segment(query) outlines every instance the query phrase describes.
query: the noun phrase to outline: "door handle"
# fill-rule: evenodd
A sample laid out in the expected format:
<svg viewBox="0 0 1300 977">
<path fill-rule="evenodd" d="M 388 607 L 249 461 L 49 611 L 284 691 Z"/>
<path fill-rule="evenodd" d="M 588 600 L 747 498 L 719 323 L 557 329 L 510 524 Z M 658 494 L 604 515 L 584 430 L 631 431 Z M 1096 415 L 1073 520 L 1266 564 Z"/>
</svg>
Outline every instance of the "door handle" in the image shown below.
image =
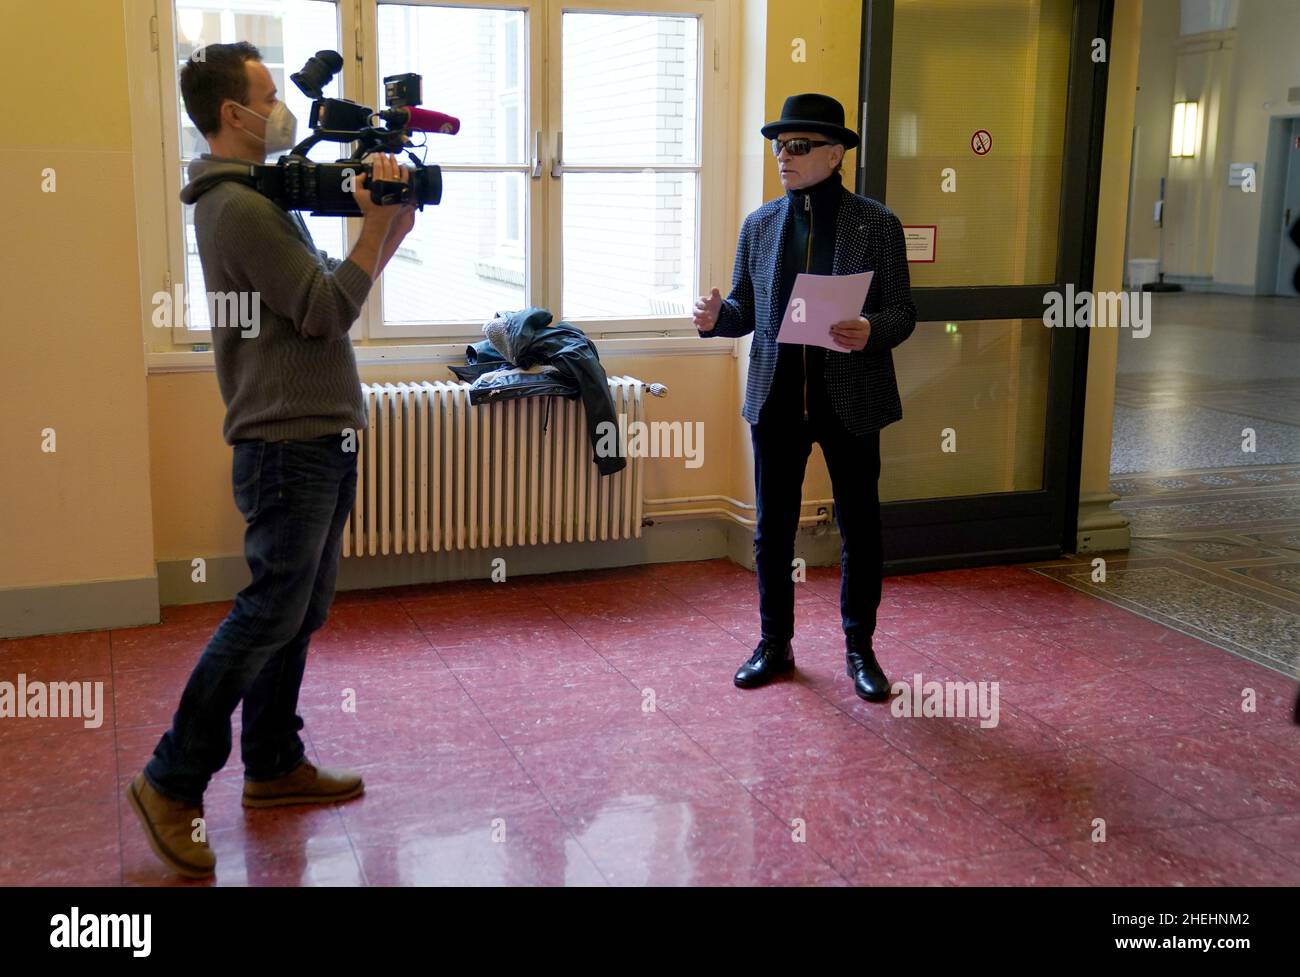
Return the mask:
<svg viewBox="0 0 1300 977">
<path fill-rule="evenodd" d="M 556 147 L 551 169 L 551 177 L 558 178 L 563 174 L 563 136 L 562 131 L 557 131 L 556 136 Z"/>
<path fill-rule="evenodd" d="M 541 174 L 542 165 L 541 154 L 542 133 L 539 129 L 535 131 L 535 135 L 531 165 L 531 179 L 538 179 Z"/>
</svg>

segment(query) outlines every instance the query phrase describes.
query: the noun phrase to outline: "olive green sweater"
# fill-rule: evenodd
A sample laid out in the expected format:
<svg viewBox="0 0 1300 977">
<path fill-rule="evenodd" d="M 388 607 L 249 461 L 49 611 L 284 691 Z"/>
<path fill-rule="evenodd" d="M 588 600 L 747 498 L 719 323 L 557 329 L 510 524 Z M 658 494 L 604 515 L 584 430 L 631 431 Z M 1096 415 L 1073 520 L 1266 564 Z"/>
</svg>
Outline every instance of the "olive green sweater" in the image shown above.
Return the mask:
<svg viewBox="0 0 1300 977">
<path fill-rule="evenodd" d="M 316 248 L 303 221 L 254 189 L 250 162 L 205 155 L 191 162 L 181 201 L 193 205 L 198 249 L 207 291 L 226 297 L 214 304 L 212 339 L 218 385 L 227 410 L 222 433 L 228 444 L 243 440 L 304 440 L 366 427 L 360 382 L 349 333 L 373 284 L 367 272 L 350 260 L 335 260 Z M 243 309 L 246 315 L 220 316 L 222 308 Z"/>
</svg>

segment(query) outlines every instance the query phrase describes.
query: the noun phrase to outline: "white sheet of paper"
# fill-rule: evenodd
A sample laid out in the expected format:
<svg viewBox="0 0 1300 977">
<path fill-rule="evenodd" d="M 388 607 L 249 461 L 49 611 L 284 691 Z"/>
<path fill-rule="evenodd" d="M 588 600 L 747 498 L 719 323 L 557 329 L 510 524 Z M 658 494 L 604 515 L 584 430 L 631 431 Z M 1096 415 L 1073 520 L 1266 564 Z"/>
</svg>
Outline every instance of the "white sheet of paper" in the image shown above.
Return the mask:
<svg viewBox="0 0 1300 977">
<path fill-rule="evenodd" d="M 874 274 L 873 270 L 849 275 L 824 275 L 804 273 L 797 274 L 777 337 L 778 342 L 820 346 L 840 352 L 849 352 L 848 348 L 841 345 L 832 338 L 830 328 L 833 323 L 859 319 Z M 802 322 L 794 320 L 794 311 L 798 299 L 803 299 Z"/>
</svg>

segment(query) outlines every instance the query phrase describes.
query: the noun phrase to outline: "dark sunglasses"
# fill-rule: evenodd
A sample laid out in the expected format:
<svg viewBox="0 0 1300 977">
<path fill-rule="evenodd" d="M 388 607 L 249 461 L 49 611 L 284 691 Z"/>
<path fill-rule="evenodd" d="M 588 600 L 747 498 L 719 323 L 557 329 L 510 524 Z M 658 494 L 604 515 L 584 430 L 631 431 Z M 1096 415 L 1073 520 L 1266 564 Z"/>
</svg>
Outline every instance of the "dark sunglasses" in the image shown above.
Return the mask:
<svg viewBox="0 0 1300 977">
<path fill-rule="evenodd" d="M 794 138 L 787 140 L 781 140 L 774 137 L 771 141 L 773 155 L 778 157 L 783 149 L 787 150 L 791 156 L 800 156 L 808 154 L 814 146 L 820 146 L 835 145 L 833 141 L 816 140 L 805 138 Z"/>
</svg>

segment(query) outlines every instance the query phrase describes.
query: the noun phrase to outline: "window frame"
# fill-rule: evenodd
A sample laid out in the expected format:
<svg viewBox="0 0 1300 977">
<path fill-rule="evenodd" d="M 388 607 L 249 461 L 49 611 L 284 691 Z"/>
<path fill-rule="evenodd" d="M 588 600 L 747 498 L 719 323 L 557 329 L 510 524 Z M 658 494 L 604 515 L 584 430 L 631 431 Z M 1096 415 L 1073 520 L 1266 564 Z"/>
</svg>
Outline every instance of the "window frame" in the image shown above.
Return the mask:
<svg viewBox="0 0 1300 977">
<path fill-rule="evenodd" d="M 519 101 L 524 116 L 526 211 L 521 217 L 527 248 L 526 304 L 546 306 L 563 319 L 561 283 L 562 180 L 550 176 L 560 112 L 560 65 L 557 45 L 565 10 L 699 17 L 699 99 L 696 123 L 699 151 L 695 288 L 731 267 L 730 239 L 723 226 L 733 215 L 735 201 L 723 178 L 724 167 L 740 162 L 732 140 L 705 140 L 704 133 L 734 130 L 725 101 L 734 97 L 733 65 L 719 39 L 730 32 L 736 0 L 512 0 L 403 0 L 407 5 L 494 8 L 525 11 L 524 69 L 532 95 Z M 180 100 L 175 59 L 176 18 L 173 0 L 126 0 L 129 23 L 146 26 L 146 31 L 128 31 L 141 299 L 146 351 L 153 361 L 175 363 L 175 356 L 211 343 L 210 329 L 158 329 L 151 324 L 155 296 L 185 283 L 184 229 L 180 189 L 180 125 L 170 109 Z M 335 0 L 344 66 L 339 76 L 343 96 L 374 106 L 383 100 L 377 62 L 378 0 Z M 350 334 L 359 349 L 407 344 L 420 347 L 457 344 L 481 338 L 481 322 L 383 324 L 381 281 L 377 281 Z M 666 348 L 696 334 L 688 314 L 602 320 L 582 319 L 575 321 L 594 339 L 663 341 Z M 345 247 L 350 251 L 359 233 L 360 221 L 347 221 Z M 540 160 L 532 160 L 536 132 L 541 131 Z M 477 167 L 447 166 L 448 171 Z"/>
</svg>

